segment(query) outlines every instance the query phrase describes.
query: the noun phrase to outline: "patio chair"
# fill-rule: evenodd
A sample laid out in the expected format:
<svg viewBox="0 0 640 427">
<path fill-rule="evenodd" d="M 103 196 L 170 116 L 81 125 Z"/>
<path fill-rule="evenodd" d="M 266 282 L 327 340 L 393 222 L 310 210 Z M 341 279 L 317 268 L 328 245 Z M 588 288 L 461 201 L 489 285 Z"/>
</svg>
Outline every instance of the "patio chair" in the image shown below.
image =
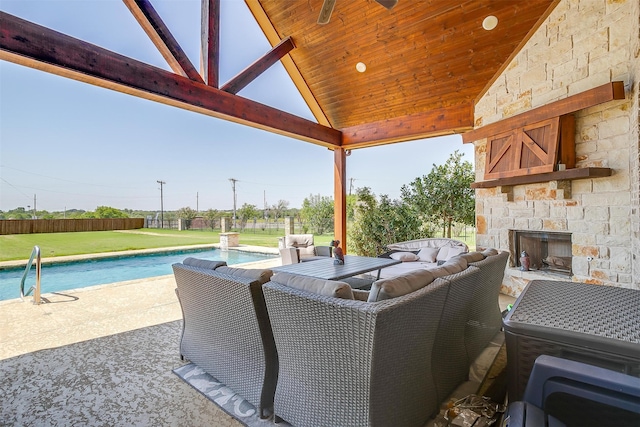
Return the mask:
<svg viewBox="0 0 640 427">
<path fill-rule="evenodd" d="M 290 234 L 284 237 L 283 242 L 284 249 L 292 248 L 296 249 L 298 262 L 303 262 L 316 260 L 332 256 L 332 247 L 328 246 L 316 246 L 314 243 L 314 238 L 313 234 Z"/>
<path fill-rule="evenodd" d="M 588 364 L 542 354 L 536 360 L 524 393 L 523 401 L 512 402 L 505 414 L 502 425 L 508 427 L 553 427 L 578 426 L 582 427 L 599 426 L 640 426 L 640 378 Z"/>
<path fill-rule="evenodd" d="M 272 410 L 278 371 L 278 358 L 262 291 L 262 279 L 220 273 L 214 270 L 179 264 L 172 264 L 178 295 L 184 319 L 180 347 L 180 357 L 188 359 L 229 387 L 257 408 L 262 418 L 267 417 Z M 227 269 L 231 271 L 240 269 Z"/>
<path fill-rule="evenodd" d="M 296 426 L 408 426 L 423 426 L 436 411 L 439 404 L 432 372 L 432 353 L 439 323 L 449 288 L 449 281 L 437 279 L 429 285 L 403 296 L 374 303 L 332 297 L 292 288 L 274 281 L 265 284 L 263 288 L 279 357 L 279 376 L 274 402 L 275 415 Z"/>
<path fill-rule="evenodd" d="M 284 248 L 279 250 L 282 262 L 282 265 L 296 264 L 299 263 L 298 253 L 296 249 L 297 248 Z"/>
</svg>

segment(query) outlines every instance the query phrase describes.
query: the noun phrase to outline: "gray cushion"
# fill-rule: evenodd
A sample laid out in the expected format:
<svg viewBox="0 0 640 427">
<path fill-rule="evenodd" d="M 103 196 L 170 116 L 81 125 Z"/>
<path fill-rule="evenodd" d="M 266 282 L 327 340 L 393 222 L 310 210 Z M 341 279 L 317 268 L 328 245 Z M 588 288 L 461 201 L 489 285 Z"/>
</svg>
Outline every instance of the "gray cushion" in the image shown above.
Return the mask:
<svg viewBox="0 0 640 427">
<path fill-rule="evenodd" d="M 474 251 L 475 252 L 471 252 L 458 255 L 458 257 L 460 257 L 466 260 L 468 262 L 466 263 L 471 263 L 481 261 L 486 257 L 480 252 Z"/>
<path fill-rule="evenodd" d="M 494 248 L 487 248 L 481 252 L 486 257 L 496 255 L 498 254 L 498 251 Z"/>
<path fill-rule="evenodd" d="M 214 271 L 224 274 L 246 278 L 256 280 L 263 284 L 269 281 L 273 274 L 272 270 L 266 269 L 250 269 L 236 268 L 225 266 L 220 266 Z"/>
<path fill-rule="evenodd" d="M 321 279 L 305 276 L 296 275 L 278 272 L 272 277 L 272 281 L 278 283 L 297 289 L 306 291 L 321 295 L 345 299 L 354 299 L 354 297 L 351 286 L 344 282 Z"/>
<path fill-rule="evenodd" d="M 408 294 L 430 284 L 435 278 L 431 271 L 426 269 L 422 269 L 412 271 L 406 274 L 390 278 L 377 280 L 372 285 L 369 295 L 368 302 L 374 302 L 394 298 Z"/>
<path fill-rule="evenodd" d="M 466 269 L 468 265 L 466 260 L 460 257 L 455 257 L 440 266 L 435 268 L 430 269 L 433 275 L 437 278 L 446 276 L 460 272 Z"/>
<path fill-rule="evenodd" d="M 225 266 L 228 264 L 224 261 L 215 261 L 195 258 L 193 257 L 188 257 L 184 259 L 183 264 L 186 265 L 204 269 L 208 269 L 213 270 L 221 266 Z"/>
</svg>

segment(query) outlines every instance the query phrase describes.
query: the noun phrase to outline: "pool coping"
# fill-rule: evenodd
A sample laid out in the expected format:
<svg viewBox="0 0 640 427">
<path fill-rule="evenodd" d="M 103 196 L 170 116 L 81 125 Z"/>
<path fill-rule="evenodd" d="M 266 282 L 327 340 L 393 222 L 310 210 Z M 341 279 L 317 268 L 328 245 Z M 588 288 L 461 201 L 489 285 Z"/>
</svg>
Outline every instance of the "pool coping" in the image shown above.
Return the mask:
<svg viewBox="0 0 640 427">
<path fill-rule="evenodd" d="M 66 263 L 70 262 L 101 259 L 114 258 L 145 254 L 153 254 L 169 252 L 183 251 L 203 249 L 220 249 L 220 243 L 215 244 L 204 244 L 180 246 L 132 250 L 110 252 L 83 254 L 41 258 L 41 264 L 47 264 Z M 279 255 L 278 248 L 246 245 L 239 245 L 236 247 L 231 247 L 227 250 L 275 255 Z M 0 270 L 26 267 L 29 259 L 13 260 L 0 262 Z"/>
</svg>

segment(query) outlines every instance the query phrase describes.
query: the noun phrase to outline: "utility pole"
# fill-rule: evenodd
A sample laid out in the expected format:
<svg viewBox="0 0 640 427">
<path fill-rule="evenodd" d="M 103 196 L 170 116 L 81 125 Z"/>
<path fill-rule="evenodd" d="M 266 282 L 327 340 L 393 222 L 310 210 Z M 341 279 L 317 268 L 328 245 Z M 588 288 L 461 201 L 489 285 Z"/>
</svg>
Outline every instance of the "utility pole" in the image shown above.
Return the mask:
<svg viewBox="0 0 640 427">
<path fill-rule="evenodd" d="M 196 196 L 196 213 L 200 212 L 199 211 L 199 194 L 197 191 Z"/>
<path fill-rule="evenodd" d="M 33 219 L 37 219 L 37 215 L 36 202 L 36 194 L 34 194 L 34 198 L 33 211 Z"/>
<path fill-rule="evenodd" d="M 236 226 L 236 205 L 237 201 L 236 190 L 236 185 L 235 185 L 238 180 L 233 178 L 228 179 L 232 183 L 233 199 L 233 227 L 235 230 Z"/>
<path fill-rule="evenodd" d="M 164 223 L 163 212 L 163 185 L 167 183 L 166 182 L 161 180 L 157 180 L 157 184 L 158 182 L 160 185 L 161 203 L 161 227 L 159 228 L 163 228 Z"/>
</svg>

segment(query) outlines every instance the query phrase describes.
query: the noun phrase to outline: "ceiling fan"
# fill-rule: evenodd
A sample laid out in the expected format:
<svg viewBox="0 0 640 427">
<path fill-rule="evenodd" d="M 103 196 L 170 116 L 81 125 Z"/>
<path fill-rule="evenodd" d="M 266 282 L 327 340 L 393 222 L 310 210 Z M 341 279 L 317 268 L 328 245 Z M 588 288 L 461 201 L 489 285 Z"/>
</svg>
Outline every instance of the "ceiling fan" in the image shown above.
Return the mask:
<svg viewBox="0 0 640 427">
<path fill-rule="evenodd" d="M 328 23 L 335 5 L 336 0 L 324 0 L 318 19 L 317 23 L 323 25 Z M 375 0 L 376 2 L 389 10 L 393 8 L 397 4 L 398 0 Z"/>
</svg>

